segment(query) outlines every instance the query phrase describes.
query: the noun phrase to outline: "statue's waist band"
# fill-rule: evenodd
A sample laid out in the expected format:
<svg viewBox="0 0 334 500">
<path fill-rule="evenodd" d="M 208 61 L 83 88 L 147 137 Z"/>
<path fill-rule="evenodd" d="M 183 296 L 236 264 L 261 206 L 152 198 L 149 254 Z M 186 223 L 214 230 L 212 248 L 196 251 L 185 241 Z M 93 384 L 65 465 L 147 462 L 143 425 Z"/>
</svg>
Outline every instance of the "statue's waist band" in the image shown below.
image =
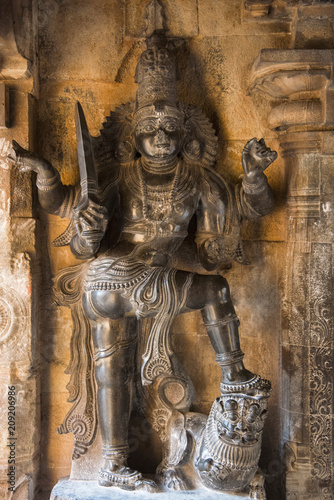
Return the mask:
<svg viewBox="0 0 334 500">
<path fill-rule="evenodd" d="M 126 235 L 125 239 L 129 241 L 140 242 L 146 242 L 148 237 L 152 237 L 152 236 L 180 238 L 185 239 L 188 235 L 188 231 L 180 229 L 176 227 L 171 228 L 169 227 L 165 228 L 156 224 L 143 228 L 139 229 L 134 227 L 124 227 L 122 231 L 122 235 Z"/>
<path fill-rule="evenodd" d="M 107 290 L 128 289 L 144 280 L 153 269 L 144 262 L 134 260 L 130 258 L 124 258 L 120 259 L 106 255 L 98 258 L 92 262 L 86 275 L 84 284 L 85 290 Z"/>
</svg>

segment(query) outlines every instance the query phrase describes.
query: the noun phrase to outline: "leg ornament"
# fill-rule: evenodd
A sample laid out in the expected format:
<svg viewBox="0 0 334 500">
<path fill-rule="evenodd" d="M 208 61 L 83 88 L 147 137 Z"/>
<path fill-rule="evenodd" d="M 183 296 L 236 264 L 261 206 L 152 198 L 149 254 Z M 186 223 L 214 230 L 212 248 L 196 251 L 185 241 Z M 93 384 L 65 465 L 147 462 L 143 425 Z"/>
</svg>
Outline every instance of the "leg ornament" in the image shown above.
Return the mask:
<svg viewBox="0 0 334 500">
<path fill-rule="evenodd" d="M 244 354 L 240 349 L 238 350 L 226 353 L 217 354 L 216 356 L 216 360 L 220 367 L 231 365 L 230 364 L 236 363 L 243 360 Z"/>
<path fill-rule="evenodd" d="M 102 447 L 102 455 L 105 460 L 123 460 L 123 461 L 127 459 L 129 453 L 129 449 L 128 445 L 123 445 L 115 446 L 103 444 Z"/>
<path fill-rule="evenodd" d="M 222 394 L 227 393 L 233 393 L 238 392 L 248 394 L 249 391 L 260 390 L 265 387 L 268 383 L 270 384 L 268 380 L 262 379 L 259 375 L 255 375 L 252 379 L 246 382 L 233 384 L 228 384 L 220 383 L 220 387 Z"/>
<path fill-rule="evenodd" d="M 244 368 L 243 361 L 244 354 L 240 348 L 238 328 L 240 323 L 238 318 L 234 313 L 215 321 L 205 322 L 209 337 L 216 353 L 216 360 L 222 371 L 221 391 L 224 392 L 225 385 L 234 387 L 237 383 L 249 383 L 254 380 L 256 376 Z"/>
<path fill-rule="evenodd" d="M 154 481 L 144 478 L 143 478 L 142 474 L 137 471 L 134 471 L 128 467 L 124 466 L 117 471 L 112 471 L 102 468 L 99 472 L 98 483 L 100 486 L 109 487 L 115 486 L 127 490 L 144 490 L 150 492 L 156 492 L 156 485 Z"/>
<path fill-rule="evenodd" d="M 126 464 L 129 451 L 128 445 L 113 446 L 104 444 L 102 447 L 102 454 L 105 460 L 104 466 L 100 469 L 98 477 L 98 483 L 100 486 L 109 487 L 115 486 L 127 490 L 145 490 L 151 492 L 155 491 L 156 485 L 153 481 L 143 478 L 142 474 L 135 470 L 130 469 Z"/>
</svg>

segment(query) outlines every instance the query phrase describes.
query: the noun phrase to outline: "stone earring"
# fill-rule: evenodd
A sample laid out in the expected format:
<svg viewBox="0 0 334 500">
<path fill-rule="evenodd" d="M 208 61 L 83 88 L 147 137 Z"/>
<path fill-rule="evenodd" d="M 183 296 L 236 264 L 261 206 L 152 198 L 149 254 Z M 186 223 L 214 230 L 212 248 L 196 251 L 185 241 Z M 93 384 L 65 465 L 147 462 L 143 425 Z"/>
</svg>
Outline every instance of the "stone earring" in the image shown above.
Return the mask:
<svg viewBox="0 0 334 500">
<path fill-rule="evenodd" d="M 200 142 L 196 139 L 191 139 L 186 141 L 185 142 L 183 148 L 183 153 L 186 158 L 191 161 L 197 161 L 201 158 L 202 154 L 202 149 L 203 149 Z"/>
<path fill-rule="evenodd" d="M 118 160 L 122 162 L 131 161 L 134 157 L 134 152 L 135 150 L 133 144 L 129 141 L 121 141 L 118 146 L 116 150 L 115 155 Z"/>
</svg>

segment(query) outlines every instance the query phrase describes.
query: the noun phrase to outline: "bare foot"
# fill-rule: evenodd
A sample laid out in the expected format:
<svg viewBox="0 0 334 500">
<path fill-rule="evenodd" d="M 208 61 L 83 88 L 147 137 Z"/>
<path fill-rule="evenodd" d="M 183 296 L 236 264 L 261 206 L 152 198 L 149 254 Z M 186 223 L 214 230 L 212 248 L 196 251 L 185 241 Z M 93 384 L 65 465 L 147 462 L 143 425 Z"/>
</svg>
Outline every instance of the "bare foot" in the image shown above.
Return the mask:
<svg viewBox="0 0 334 500">
<path fill-rule="evenodd" d="M 105 463 L 103 468 L 99 471 L 98 480 L 98 485 L 105 487 L 110 487 L 115 486 L 127 490 L 142 490 L 150 492 L 155 492 L 157 487 L 154 481 L 144 478 L 141 473 L 128 467 L 125 462 L 115 462 L 107 460 Z"/>
</svg>

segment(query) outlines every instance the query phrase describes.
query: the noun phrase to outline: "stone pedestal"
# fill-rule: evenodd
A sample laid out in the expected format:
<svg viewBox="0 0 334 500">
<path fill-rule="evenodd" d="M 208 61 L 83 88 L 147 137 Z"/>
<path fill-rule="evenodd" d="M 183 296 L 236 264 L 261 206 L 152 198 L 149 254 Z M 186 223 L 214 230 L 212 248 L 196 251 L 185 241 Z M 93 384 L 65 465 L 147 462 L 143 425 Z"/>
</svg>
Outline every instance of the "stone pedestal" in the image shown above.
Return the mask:
<svg viewBox="0 0 334 500">
<path fill-rule="evenodd" d="M 284 279 L 281 350 L 282 368 L 281 378 L 282 390 L 281 404 L 282 426 L 282 443 L 285 447 L 286 483 L 287 498 L 309 499 L 313 498 L 330 499 L 333 491 L 333 365 L 333 332 L 332 328 L 333 306 L 332 277 L 334 213 L 332 208 L 333 190 L 330 179 L 330 169 L 334 159 L 334 121 L 333 86 L 334 50 L 263 50 L 254 64 L 252 75 L 252 88 L 276 100 L 268 118 L 271 128 L 278 132 L 282 155 L 285 160 L 287 184 L 287 222 L 286 267 Z"/>
<path fill-rule="evenodd" d="M 50 500 L 137 500 L 213 500 L 246 500 L 250 498 L 247 493 L 228 493 L 216 492 L 208 490 L 179 491 L 171 492 L 158 492 L 153 494 L 149 494 L 144 492 L 134 492 L 122 490 L 118 488 L 106 488 L 98 486 L 94 481 L 80 481 L 61 479 L 53 489 L 51 495 Z"/>
</svg>

